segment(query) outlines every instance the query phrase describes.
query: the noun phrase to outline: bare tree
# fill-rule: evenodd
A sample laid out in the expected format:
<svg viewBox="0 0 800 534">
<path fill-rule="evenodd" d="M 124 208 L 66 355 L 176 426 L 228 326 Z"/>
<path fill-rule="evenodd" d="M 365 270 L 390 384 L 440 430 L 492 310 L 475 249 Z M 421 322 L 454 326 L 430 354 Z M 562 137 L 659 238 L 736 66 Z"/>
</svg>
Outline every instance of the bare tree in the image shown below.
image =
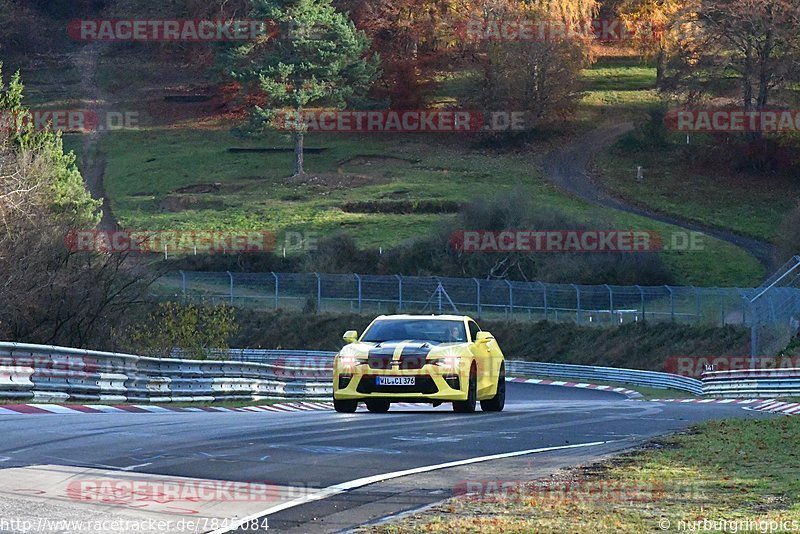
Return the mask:
<svg viewBox="0 0 800 534">
<path fill-rule="evenodd" d="M 98 222 L 97 211 L 99 205 L 86 191 L 71 154 L 64 154 L 60 136 L 50 131 L 34 131 L 28 120 L 0 130 L 0 303 L 0 339 L 62 344 L 72 346 L 97 345 L 108 339 L 112 328 L 125 316 L 127 308 L 140 300 L 151 276 L 124 256 L 74 250 L 65 238 L 74 229 L 93 229 Z M 0 112 L 16 117 L 26 117 L 30 114 L 21 104 L 22 85 L 16 75 L 9 86 L 5 87 L 0 76 Z"/>
<path fill-rule="evenodd" d="M 682 40 L 671 64 L 671 87 L 692 96 L 718 92 L 725 89 L 718 86 L 734 75 L 738 81 L 740 92 L 739 100 L 745 112 L 765 110 L 770 104 L 775 92 L 800 78 L 800 35 L 797 30 L 800 20 L 800 0 L 703 0 L 696 9 L 685 11 L 686 23 L 694 25 L 693 39 Z"/>
</svg>

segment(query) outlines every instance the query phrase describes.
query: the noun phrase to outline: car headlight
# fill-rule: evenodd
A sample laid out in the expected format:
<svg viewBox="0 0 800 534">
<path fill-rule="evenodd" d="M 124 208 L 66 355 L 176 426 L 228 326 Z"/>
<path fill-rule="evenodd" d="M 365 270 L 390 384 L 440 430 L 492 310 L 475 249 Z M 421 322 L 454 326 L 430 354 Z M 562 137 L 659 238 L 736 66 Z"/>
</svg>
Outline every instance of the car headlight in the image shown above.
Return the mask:
<svg viewBox="0 0 800 534">
<path fill-rule="evenodd" d="M 340 355 L 338 358 L 339 367 L 351 369 L 354 368 L 361 363 L 365 363 L 358 360 L 355 356 L 349 355 Z"/>
<path fill-rule="evenodd" d="M 434 363 L 438 366 L 450 369 L 458 369 L 461 361 L 461 357 L 455 356 L 449 356 L 436 360 Z"/>
</svg>

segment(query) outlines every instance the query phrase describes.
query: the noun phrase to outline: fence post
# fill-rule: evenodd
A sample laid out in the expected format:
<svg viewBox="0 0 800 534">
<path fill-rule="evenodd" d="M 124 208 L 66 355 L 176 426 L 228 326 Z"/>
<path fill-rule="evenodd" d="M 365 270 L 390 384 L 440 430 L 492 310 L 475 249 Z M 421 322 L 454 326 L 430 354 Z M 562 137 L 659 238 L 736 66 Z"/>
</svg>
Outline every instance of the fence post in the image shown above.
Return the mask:
<svg viewBox="0 0 800 534">
<path fill-rule="evenodd" d="M 614 309 L 613 296 L 613 292 L 608 284 L 604 284 L 604 287 L 608 290 L 609 294 L 609 302 L 610 320 L 613 324 L 614 318 Z"/>
<path fill-rule="evenodd" d="M 513 300 L 513 287 L 509 280 L 506 280 L 509 290 L 509 316 L 513 316 L 514 301 Z"/>
<path fill-rule="evenodd" d="M 321 309 L 321 303 L 322 305 L 321 298 L 321 278 L 319 274 L 317 273 L 313 273 L 316 277 L 317 281 L 317 307 L 316 313 L 320 315 Z"/>
<path fill-rule="evenodd" d="M 580 318 L 581 310 L 581 297 L 580 290 L 577 285 L 573 284 L 569 284 L 576 290 L 576 324 L 581 325 L 581 316 Z"/>
<path fill-rule="evenodd" d="M 644 322 L 646 320 L 646 316 L 645 303 L 644 293 L 642 289 L 639 285 L 634 286 L 639 290 L 641 298 L 641 299 L 642 318 Z"/>
<path fill-rule="evenodd" d="M 184 271 L 180 270 L 179 272 L 181 276 L 182 282 L 181 281 L 182 293 L 183 297 L 186 298 L 187 286 L 186 276 Z"/>
<path fill-rule="evenodd" d="M 696 307 L 696 323 L 700 324 L 701 310 L 701 303 L 700 294 L 698 290 L 695 286 L 691 286 L 694 291 L 695 295 Z"/>
<path fill-rule="evenodd" d="M 673 291 L 670 286 L 666 285 L 664 287 L 669 291 L 670 297 L 670 306 L 671 320 L 674 324 L 675 320 L 674 301 L 673 295 Z"/>
<path fill-rule="evenodd" d="M 232 272 L 227 271 L 227 273 L 230 279 L 230 304 L 233 305 L 234 303 L 234 279 L 231 273 Z"/>
<path fill-rule="evenodd" d="M 541 285 L 543 292 L 543 301 L 544 307 L 545 321 L 548 320 L 548 307 L 547 290 L 546 286 L 543 282 L 539 281 L 537 282 Z"/>
<path fill-rule="evenodd" d="M 358 310 L 360 314 L 362 311 L 362 282 L 361 277 L 357 274 L 354 273 L 355 278 L 356 276 L 358 287 Z"/>
<path fill-rule="evenodd" d="M 403 286 L 402 277 L 399 275 L 395 275 L 398 281 L 398 292 L 399 304 L 398 311 L 402 311 L 403 305 Z"/>
<path fill-rule="evenodd" d="M 276 274 L 275 272 L 271 272 L 272 276 L 274 277 L 275 283 L 275 309 L 277 310 L 279 306 L 279 278 Z"/>
<path fill-rule="evenodd" d="M 477 278 L 473 278 L 476 284 L 477 292 L 476 302 L 477 306 L 477 311 L 478 317 L 480 317 L 482 313 L 481 298 L 481 288 L 479 280 Z"/>
</svg>

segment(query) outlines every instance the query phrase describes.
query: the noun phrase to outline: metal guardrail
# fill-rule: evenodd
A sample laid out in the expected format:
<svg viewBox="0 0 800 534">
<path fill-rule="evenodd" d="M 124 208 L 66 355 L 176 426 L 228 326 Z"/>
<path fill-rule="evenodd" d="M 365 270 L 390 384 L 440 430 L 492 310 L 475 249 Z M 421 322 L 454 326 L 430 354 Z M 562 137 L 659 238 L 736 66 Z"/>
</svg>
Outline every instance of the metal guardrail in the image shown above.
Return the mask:
<svg viewBox="0 0 800 534">
<path fill-rule="evenodd" d="M 704 393 L 708 396 L 728 398 L 766 398 L 800 396 L 800 368 L 786 368 L 784 369 L 755 369 L 716 371 L 707 372 L 703 374 Z"/>
<path fill-rule="evenodd" d="M 703 395 L 703 383 L 699 380 L 674 374 L 652 371 L 637 370 L 607 367 L 537 362 L 517 361 L 506 361 L 508 375 L 533 376 L 551 378 L 565 378 L 578 380 L 615 382 L 661 389 L 674 389 L 686 391 L 698 395 Z"/>
<path fill-rule="evenodd" d="M 0 343 L 0 398 L 38 402 L 68 401 L 151 402 L 246 400 L 281 397 L 328 397 L 331 393 L 330 376 L 334 352 L 243 349 L 214 353 L 209 356 L 228 356 L 226 360 L 190 360 L 178 358 L 160 359 L 132 355 L 48 346 L 11 343 Z M 507 360 L 507 375 L 613 382 L 663 389 L 677 389 L 700 395 L 717 397 L 762 398 L 800 395 L 800 369 L 718 371 L 705 373 L 702 380 L 662 372 L 568 364 Z"/>
<path fill-rule="evenodd" d="M 700 380 L 668 373 L 606 367 L 508 360 L 506 364 L 507 374 L 511 376 L 525 376 L 618 382 L 646 387 L 683 390 L 698 395 L 703 395 L 703 384 Z M 235 349 L 229 352 L 230 357 L 243 360 L 277 364 L 288 362 L 319 372 L 330 372 L 332 361 L 336 352 L 267 350 L 257 349 Z"/>
<path fill-rule="evenodd" d="M 258 400 L 268 398 L 314 397 L 331 395 L 330 373 L 290 363 L 280 365 L 240 361 L 161 359 L 122 354 L 49 346 L 9 343 L 0 343 L 0 398 L 38 402 L 68 401 L 139 402 L 168 402 L 240 400 Z"/>
</svg>

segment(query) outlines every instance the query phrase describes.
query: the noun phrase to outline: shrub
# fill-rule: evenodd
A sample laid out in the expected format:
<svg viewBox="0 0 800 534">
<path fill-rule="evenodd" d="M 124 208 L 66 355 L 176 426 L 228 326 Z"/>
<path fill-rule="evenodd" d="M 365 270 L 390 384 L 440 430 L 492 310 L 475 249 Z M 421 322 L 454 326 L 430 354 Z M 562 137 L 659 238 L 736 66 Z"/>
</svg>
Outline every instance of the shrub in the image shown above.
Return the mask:
<svg viewBox="0 0 800 534">
<path fill-rule="evenodd" d="M 144 322 L 130 327 L 127 334 L 127 349 L 133 353 L 166 358 L 171 356 L 174 349 L 178 348 L 183 349 L 184 357 L 194 359 L 206 359 L 208 349 L 216 349 L 227 350 L 229 340 L 238 330 L 235 318 L 235 308 L 226 305 L 210 306 L 200 306 L 192 304 L 183 304 L 171 301 L 159 304 L 148 316 Z"/>
</svg>

